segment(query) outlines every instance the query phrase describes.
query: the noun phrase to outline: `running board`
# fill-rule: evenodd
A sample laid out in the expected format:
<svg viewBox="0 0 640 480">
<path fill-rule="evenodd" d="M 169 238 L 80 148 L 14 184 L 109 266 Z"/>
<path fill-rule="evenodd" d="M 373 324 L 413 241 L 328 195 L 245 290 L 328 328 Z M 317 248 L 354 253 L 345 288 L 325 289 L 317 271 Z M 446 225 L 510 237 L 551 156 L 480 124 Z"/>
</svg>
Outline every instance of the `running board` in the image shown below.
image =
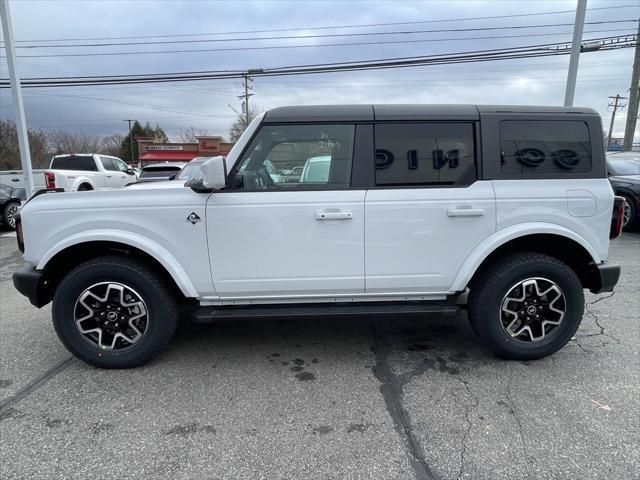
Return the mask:
<svg viewBox="0 0 640 480">
<path fill-rule="evenodd" d="M 299 317 L 325 317 L 351 315 L 425 314 L 432 314 L 452 316 L 461 310 L 461 306 L 447 302 L 382 302 L 373 304 L 369 303 L 354 302 L 346 304 L 329 304 L 325 303 L 311 304 L 293 304 L 265 305 L 219 306 L 197 307 L 193 312 L 191 318 L 196 323 L 207 323 L 220 320 L 251 319 L 267 318 L 269 319 Z"/>
</svg>

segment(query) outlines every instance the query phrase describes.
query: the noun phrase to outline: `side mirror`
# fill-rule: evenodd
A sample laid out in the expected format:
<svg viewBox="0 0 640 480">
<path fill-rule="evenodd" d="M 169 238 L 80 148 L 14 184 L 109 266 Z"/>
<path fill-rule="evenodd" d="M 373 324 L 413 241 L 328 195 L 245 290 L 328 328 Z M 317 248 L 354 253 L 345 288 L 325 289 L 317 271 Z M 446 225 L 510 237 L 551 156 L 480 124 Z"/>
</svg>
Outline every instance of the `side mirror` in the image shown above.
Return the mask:
<svg viewBox="0 0 640 480">
<path fill-rule="evenodd" d="M 126 173 L 130 175 L 134 175 L 135 173 L 134 169 L 132 168 L 128 168 L 126 172 Z"/>
<path fill-rule="evenodd" d="M 175 174 L 173 174 L 169 176 L 168 179 L 169 180 L 174 180 L 177 175 Z"/>
<path fill-rule="evenodd" d="M 226 178 L 227 174 L 225 158 L 221 156 L 213 157 L 203 163 L 201 167 L 202 173 L 202 183 L 205 188 L 212 189 L 223 189 L 226 185 Z"/>
</svg>

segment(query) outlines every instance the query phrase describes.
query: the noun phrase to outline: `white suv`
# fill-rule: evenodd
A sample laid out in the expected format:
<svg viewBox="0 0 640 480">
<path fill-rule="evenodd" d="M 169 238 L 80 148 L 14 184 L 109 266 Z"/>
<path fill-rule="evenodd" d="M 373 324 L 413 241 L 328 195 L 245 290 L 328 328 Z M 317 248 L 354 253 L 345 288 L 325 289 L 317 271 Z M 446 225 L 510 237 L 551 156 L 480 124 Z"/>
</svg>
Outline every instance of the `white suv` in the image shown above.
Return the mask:
<svg viewBox="0 0 640 480">
<path fill-rule="evenodd" d="M 547 107 L 387 105 L 283 107 L 272 110 L 255 119 L 226 158 L 215 157 L 202 164 L 203 178 L 115 191 L 98 191 L 78 197 L 71 192 L 38 195 L 25 204 L 18 220 L 18 240 L 26 264 L 13 275 L 16 288 L 38 308 L 53 300 L 53 322 L 64 345 L 81 359 L 100 367 L 127 367 L 142 364 L 169 342 L 177 326 L 179 306 L 188 305 L 199 322 L 224 317 L 340 313 L 359 314 L 448 311 L 459 307 L 458 296 L 468 291 L 469 320 L 477 334 L 501 357 L 517 359 L 538 358 L 553 353 L 567 343 L 580 324 L 584 306 L 583 288 L 596 292 L 611 291 L 619 278 L 620 266 L 607 261 L 609 240 L 620 233 L 622 202 L 615 199 L 606 176 L 600 117 L 592 109 Z M 298 170 L 314 158 L 326 160 L 328 175 L 287 178 L 272 173 Z"/>
</svg>

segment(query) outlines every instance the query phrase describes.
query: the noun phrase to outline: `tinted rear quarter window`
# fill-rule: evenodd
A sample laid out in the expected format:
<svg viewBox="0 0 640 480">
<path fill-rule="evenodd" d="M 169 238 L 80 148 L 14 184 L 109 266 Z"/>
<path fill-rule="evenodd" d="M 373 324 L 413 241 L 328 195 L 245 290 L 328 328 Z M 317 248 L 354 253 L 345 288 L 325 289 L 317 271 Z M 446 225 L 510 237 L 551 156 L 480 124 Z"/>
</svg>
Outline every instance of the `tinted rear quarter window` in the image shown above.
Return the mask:
<svg viewBox="0 0 640 480">
<path fill-rule="evenodd" d="M 588 173 L 592 171 L 592 159 L 591 142 L 588 125 L 584 122 L 576 120 L 557 120 L 552 121 L 538 120 L 505 120 L 500 122 L 501 171 L 506 174 L 545 175 L 563 173 Z"/>
<path fill-rule="evenodd" d="M 383 123 L 375 125 L 375 145 L 376 151 L 375 180 L 377 186 L 426 185 L 467 185 L 476 179 L 475 160 L 474 128 L 472 123 Z"/>
</svg>

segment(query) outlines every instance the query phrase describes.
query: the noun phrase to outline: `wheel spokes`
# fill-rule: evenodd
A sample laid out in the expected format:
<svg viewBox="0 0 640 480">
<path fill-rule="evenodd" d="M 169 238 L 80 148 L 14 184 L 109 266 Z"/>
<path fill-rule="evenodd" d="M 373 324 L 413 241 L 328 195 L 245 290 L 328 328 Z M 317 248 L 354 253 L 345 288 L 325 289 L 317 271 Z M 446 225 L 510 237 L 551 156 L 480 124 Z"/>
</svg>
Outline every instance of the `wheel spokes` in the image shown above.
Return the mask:
<svg viewBox="0 0 640 480">
<path fill-rule="evenodd" d="M 560 288 L 552 281 L 544 278 L 536 277 L 523 280 L 512 286 L 504 297 L 501 306 L 500 316 L 503 328 L 513 338 L 523 341 L 536 342 L 542 340 L 558 326 L 564 318 L 566 306 L 564 296 Z"/>
<path fill-rule="evenodd" d="M 145 334 L 148 324 L 148 309 L 139 294 L 129 287 L 115 282 L 105 282 L 88 287 L 79 297 L 74 308 L 75 323 L 82 336 L 102 350 L 110 350 L 127 348 L 137 343 Z"/>
</svg>

